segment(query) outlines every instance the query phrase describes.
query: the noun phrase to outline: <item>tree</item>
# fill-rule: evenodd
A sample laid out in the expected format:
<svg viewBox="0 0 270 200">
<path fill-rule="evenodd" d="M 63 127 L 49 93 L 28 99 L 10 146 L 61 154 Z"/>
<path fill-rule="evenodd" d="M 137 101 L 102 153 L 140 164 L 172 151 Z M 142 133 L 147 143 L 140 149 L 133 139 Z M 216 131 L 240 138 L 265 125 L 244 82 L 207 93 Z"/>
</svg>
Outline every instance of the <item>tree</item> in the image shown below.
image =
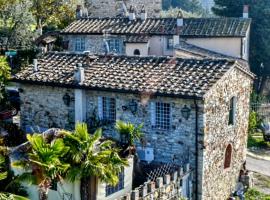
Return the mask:
<svg viewBox="0 0 270 200">
<path fill-rule="evenodd" d="M 50 141 L 46 141 L 43 135 L 38 134 L 34 134 L 33 136 L 27 134 L 27 138 L 31 146 L 31 150 L 28 153 L 28 158 L 24 160 L 14 162 L 12 165 L 15 167 L 23 168 L 26 171 L 21 177 L 22 180 L 31 180 L 31 184 L 37 184 L 39 188 L 39 196 L 40 200 L 46 200 L 48 197 L 48 192 L 53 180 L 59 181 L 62 180 L 62 177 L 68 169 L 70 165 L 63 162 L 63 158 L 67 153 L 69 149 L 64 143 L 62 138 L 54 138 Z M 27 172 L 32 170 L 32 173 Z"/>
<path fill-rule="evenodd" d="M 213 12 L 219 16 L 234 17 L 241 17 L 243 12 L 243 5 L 250 5 L 250 11 L 249 15 L 252 19 L 251 31 L 250 48 L 250 60 L 251 70 L 259 76 L 265 76 L 270 73 L 270 45 L 269 47 L 270 41 L 270 5 L 269 0 L 262 0 L 258 1 L 250 0 L 225 0 L 227 1 L 221 0 L 215 0 L 215 5 L 213 8 Z M 262 71 L 260 68 L 262 62 L 265 67 Z"/>
<path fill-rule="evenodd" d="M 34 15 L 36 23 L 36 28 L 42 30 L 44 26 L 49 26 L 51 25 L 56 27 L 57 28 L 62 28 L 68 24 L 74 19 L 75 19 L 75 11 L 77 3 L 77 0 L 71 0 L 67 2 L 66 0 L 32 0 L 32 5 L 31 10 L 33 15 Z"/>
<path fill-rule="evenodd" d="M 0 199 L 3 200 L 28 200 L 28 198 L 17 195 L 15 195 L 10 193 L 4 192 L 6 191 L 1 191 L 0 194 Z M 8 172 L 7 171 L 3 171 L 5 167 L 4 164 L 5 166 L 5 159 L 3 155 L 0 155 L 0 185 L 3 180 L 4 182 L 6 178 L 7 180 L 8 174 Z M 1 189 L 3 190 L 2 186 Z"/>
<path fill-rule="evenodd" d="M 127 122 L 127 123 L 120 120 L 119 119 L 116 123 L 115 127 L 119 134 L 124 137 L 127 142 L 129 146 L 134 146 L 136 140 L 140 140 L 141 139 L 143 135 L 142 130 L 143 124 L 138 125 L 140 126 L 135 126 L 135 125 L 129 122 Z"/>
<path fill-rule="evenodd" d="M 168 10 L 171 8 L 180 8 L 188 12 L 196 13 L 200 13 L 204 10 L 203 9 L 199 0 L 164 0 L 163 3 L 163 9 Z"/>
<path fill-rule="evenodd" d="M 115 147 L 113 142 L 109 140 L 105 140 L 101 138 L 102 133 L 101 129 L 96 130 L 93 135 L 88 134 L 87 125 L 78 123 L 75 128 L 74 132 L 63 131 L 64 137 L 64 144 L 70 148 L 69 154 L 67 154 L 69 162 L 71 166 L 67 173 L 67 178 L 71 181 L 80 180 L 84 181 L 91 177 L 98 177 L 101 181 L 111 185 L 116 185 L 118 182 L 118 175 L 121 171 L 124 166 L 128 166 L 128 163 L 126 159 L 122 159 L 119 155 L 119 150 Z"/>
<path fill-rule="evenodd" d="M 4 92 L 5 86 L 10 76 L 10 68 L 8 62 L 7 62 L 5 57 L 4 56 L 0 56 L 0 103 L 1 105 L 4 96 Z"/>
<path fill-rule="evenodd" d="M 31 4 L 30 0 L 13 0 L 9 1 L 5 0 L 0 0 L 0 37 L 5 38 L 6 38 L 5 46 L 8 48 L 28 47 L 32 45 L 33 36 L 32 24 L 34 24 L 34 20 L 30 11 Z"/>
</svg>

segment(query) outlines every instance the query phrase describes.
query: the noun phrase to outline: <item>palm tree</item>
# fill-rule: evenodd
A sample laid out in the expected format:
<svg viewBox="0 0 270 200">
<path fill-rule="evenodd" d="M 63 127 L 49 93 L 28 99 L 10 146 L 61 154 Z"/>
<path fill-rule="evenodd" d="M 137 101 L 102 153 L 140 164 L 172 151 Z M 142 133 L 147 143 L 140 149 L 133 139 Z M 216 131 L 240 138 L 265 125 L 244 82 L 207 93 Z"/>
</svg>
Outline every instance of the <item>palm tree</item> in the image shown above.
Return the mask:
<svg viewBox="0 0 270 200">
<path fill-rule="evenodd" d="M 31 184 L 37 184 L 39 188 L 39 199 L 44 200 L 48 199 L 48 192 L 53 180 L 57 180 L 58 181 L 62 180 L 62 175 L 66 172 L 70 165 L 62 162 L 62 158 L 65 156 L 69 149 L 69 148 L 64 145 L 63 139 L 59 138 L 54 138 L 50 141 L 46 141 L 43 135 L 37 134 L 31 135 L 27 135 L 27 138 L 31 146 L 31 151 L 26 155 L 28 156 L 25 160 L 17 161 L 11 164 L 15 167 L 23 168 L 26 172 L 22 175 L 23 179 L 31 179 Z"/>
<path fill-rule="evenodd" d="M 28 198 L 12 194 L 4 192 L 0 192 L 0 199 L 3 200 L 28 200 Z M 1 181 L 7 178 L 8 174 L 9 173 L 5 171 L 3 172 L 0 172 L 0 181 Z M 5 164 L 5 159 L 1 154 L 0 157 L 0 170 L 2 171 L 3 167 L 4 169 L 3 165 Z"/>
<path fill-rule="evenodd" d="M 143 124 L 136 126 L 133 124 L 129 122 L 127 122 L 127 123 L 120 120 L 119 119 L 116 123 L 115 128 L 117 130 L 121 137 L 125 142 L 127 142 L 129 152 L 131 155 L 131 151 L 135 149 L 135 141 L 141 139 L 143 135 L 142 130 Z"/>
<path fill-rule="evenodd" d="M 68 159 L 71 166 L 68 171 L 66 177 L 71 181 L 80 180 L 83 182 L 91 177 L 98 177 L 101 181 L 111 185 L 116 185 L 118 182 L 118 174 L 120 173 L 124 166 L 128 166 L 128 163 L 126 159 L 122 159 L 119 155 L 119 149 L 115 148 L 113 142 L 109 140 L 103 140 L 101 137 L 102 133 L 102 129 L 97 129 L 93 135 L 89 135 L 88 130 L 86 124 L 77 123 L 74 132 L 63 131 L 64 137 L 64 143 L 69 146 L 70 150 L 68 154 Z"/>
</svg>

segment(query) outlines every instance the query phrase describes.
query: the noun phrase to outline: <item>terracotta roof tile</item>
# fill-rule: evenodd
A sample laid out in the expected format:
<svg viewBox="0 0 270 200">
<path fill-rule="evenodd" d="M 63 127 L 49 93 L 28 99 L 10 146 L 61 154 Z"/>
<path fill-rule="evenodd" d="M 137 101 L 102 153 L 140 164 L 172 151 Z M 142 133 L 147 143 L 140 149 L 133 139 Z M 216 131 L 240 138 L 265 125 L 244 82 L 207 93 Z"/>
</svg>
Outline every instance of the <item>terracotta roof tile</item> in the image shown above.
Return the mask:
<svg viewBox="0 0 270 200">
<path fill-rule="evenodd" d="M 139 92 L 154 93 L 158 95 L 189 96 L 193 96 L 201 98 L 209 88 L 231 68 L 235 65 L 235 61 L 223 59 L 224 60 L 210 59 L 186 59 L 166 57 L 135 57 L 103 55 L 95 56 L 91 55 L 79 54 L 50 53 L 38 60 L 38 71 L 34 73 L 33 66 L 28 67 L 19 72 L 13 77 L 13 81 L 20 82 L 29 82 L 39 84 L 61 85 L 75 87 L 84 87 L 88 89 L 107 90 L 130 92 Z M 74 72 L 78 63 L 82 63 L 85 70 L 85 81 L 79 86 L 74 79 Z"/>
<path fill-rule="evenodd" d="M 82 18 L 84 19 L 77 20 L 72 23 L 61 32 L 63 34 L 103 34 L 104 31 L 108 31 L 112 34 L 124 34 L 167 35 L 172 35 L 177 33 L 176 18 L 150 18 L 143 20 L 138 19 L 131 22 L 128 18 Z M 247 32 L 251 22 L 251 19 L 237 18 L 188 18 L 184 20 L 184 26 L 179 30 L 181 36 L 186 37 L 244 37 Z"/>
</svg>

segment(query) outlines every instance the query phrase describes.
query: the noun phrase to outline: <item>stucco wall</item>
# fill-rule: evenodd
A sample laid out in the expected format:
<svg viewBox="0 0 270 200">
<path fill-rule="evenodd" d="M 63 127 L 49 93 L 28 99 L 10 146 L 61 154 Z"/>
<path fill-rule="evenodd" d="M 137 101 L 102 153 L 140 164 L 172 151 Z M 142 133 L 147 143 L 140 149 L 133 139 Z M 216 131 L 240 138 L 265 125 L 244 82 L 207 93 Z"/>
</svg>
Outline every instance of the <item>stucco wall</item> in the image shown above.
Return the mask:
<svg viewBox="0 0 270 200">
<path fill-rule="evenodd" d="M 242 49 L 241 42 L 241 38 L 188 38 L 186 41 L 191 44 L 213 51 L 226 55 L 235 57 L 240 58 L 241 58 L 241 53 Z"/>
<path fill-rule="evenodd" d="M 149 47 L 150 45 L 149 54 L 149 55 L 162 56 L 172 56 L 173 54 L 173 48 L 172 50 L 168 50 L 167 47 L 167 41 L 165 36 L 153 36 L 152 38 L 151 36 L 149 43 L 150 41 Z"/>
<path fill-rule="evenodd" d="M 106 195 L 106 184 L 99 181 L 98 182 L 97 200 L 113 200 L 117 199 L 127 193 L 131 192 L 132 188 L 133 174 L 133 165 L 134 165 L 133 161 L 133 157 L 128 159 L 129 165 L 129 166 L 124 169 L 124 189 L 121 190 L 111 195 L 107 196 Z"/>
<path fill-rule="evenodd" d="M 246 157 L 246 149 L 247 135 L 249 111 L 249 100 L 252 84 L 250 77 L 236 69 L 233 69 L 222 78 L 205 96 L 204 135 L 204 152 L 203 183 L 202 182 L 203 189 L 203 199 L 227 199 L 231 192 L 234 191 L 240 169 Z M 236 111 L 236 120 L 235 125 L 228 125 L 230 100 L 233 96 L 237 96 Z M 225 150 L 228 144 L 233 146 L 231 168 L 224 169 Z"/>
<path fill-rule="evenodd" d="M 140 55 L 143 56 L 148 56 L 149 54 L 149 43 L 126 43 L 126 55 L 129 56 L 133 56 L 134 54 L 134 50 L 137 49 L 140 51 Z"/>
</svg>

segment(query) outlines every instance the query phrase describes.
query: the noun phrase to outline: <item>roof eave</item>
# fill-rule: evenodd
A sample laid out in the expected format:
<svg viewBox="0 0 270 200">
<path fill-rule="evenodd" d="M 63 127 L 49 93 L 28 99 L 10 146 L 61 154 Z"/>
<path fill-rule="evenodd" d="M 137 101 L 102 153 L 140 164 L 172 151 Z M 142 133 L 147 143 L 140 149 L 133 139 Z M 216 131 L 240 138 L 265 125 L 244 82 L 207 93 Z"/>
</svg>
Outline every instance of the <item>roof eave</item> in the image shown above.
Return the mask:
<svg viewBox="0 0 270 200">
<path fill-rule="evenodd" d="M 10 81 L 17 83 L 27 84 L 38 85 L 48 86 L 66 88 L 77 89 L 81 89 L 98 91 L 113 92 L 129 94 L 147 94 L 155 96 L 168 97 L 178 98 L 185 99 L 190 99 L 190 100 L 194 99 L 199 100 L 203 100 L 203 94 L 202 96 L 192 95 L 172 94 L 163 93 L 157 92 L 152 92 L 133 90 L 118 89 L 104 88 L 96 87 L 92 87 L 81 85 L 64 84 L 52 82 L 44 82 L 28 80 L 24 80 L 13 78 Z"/>
</svg>

